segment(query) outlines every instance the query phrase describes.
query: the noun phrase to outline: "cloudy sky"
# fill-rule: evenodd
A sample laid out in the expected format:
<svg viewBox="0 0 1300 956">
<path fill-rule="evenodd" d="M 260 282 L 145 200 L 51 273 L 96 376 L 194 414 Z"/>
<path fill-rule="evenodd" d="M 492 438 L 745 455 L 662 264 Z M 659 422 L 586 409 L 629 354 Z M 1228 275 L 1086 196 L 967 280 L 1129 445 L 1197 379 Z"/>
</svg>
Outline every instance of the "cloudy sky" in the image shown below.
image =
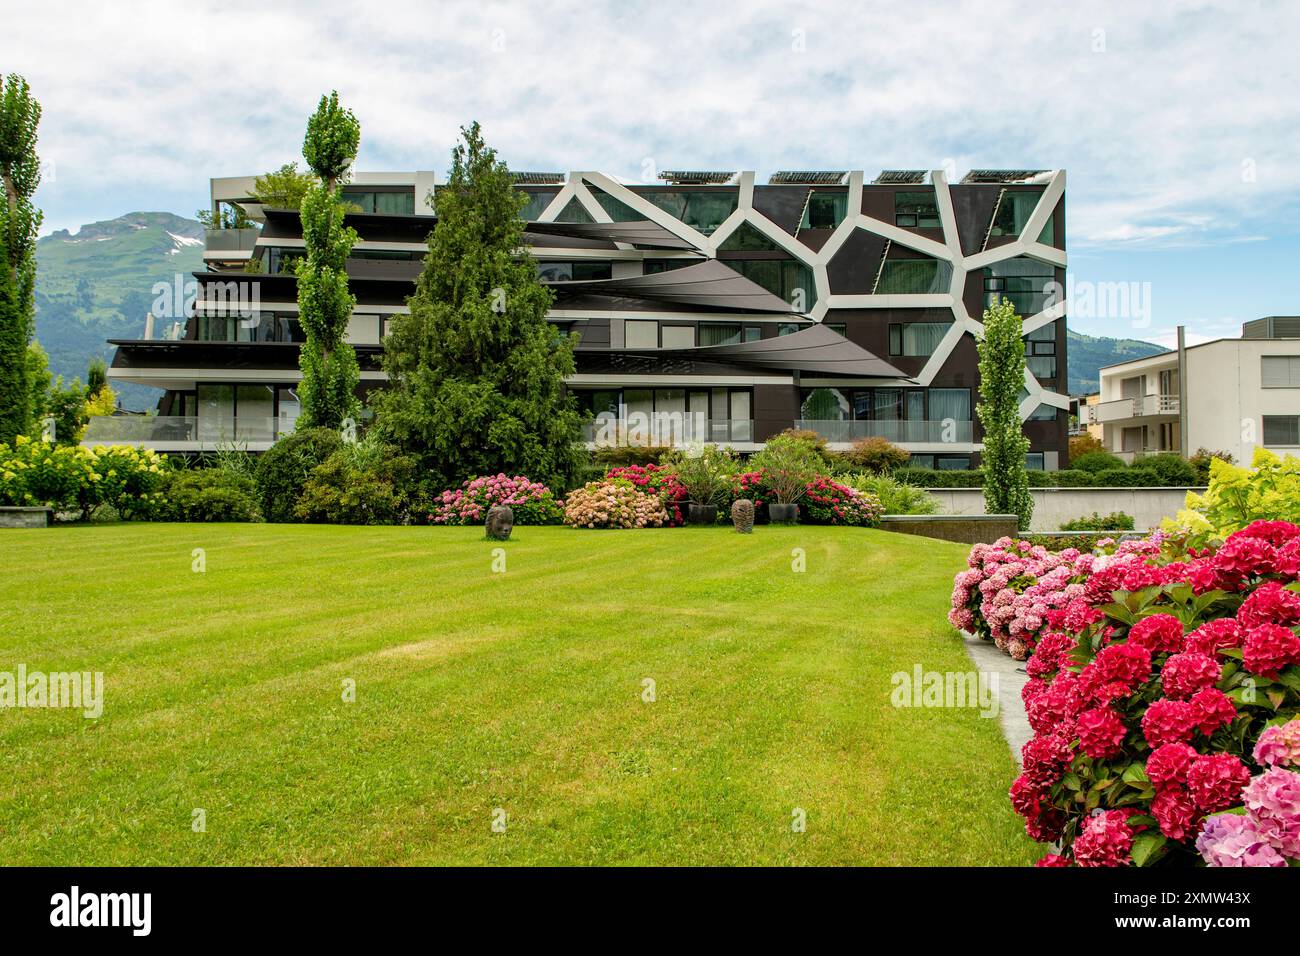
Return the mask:
<svg viewBox="0 0 1300 956">
<path fill-rule="evenodd" d="M 597 169 L 637 181 L 647 168 L 754 169 L 761 176 L 781 168 L 956 168 L 1066 168 L 1070 270 L 1075 282 L 1129 282 L 1149 290 L 1150 318 L 1070 317 L 1081 331 L 1167 341 L 1182 322 L 1196 339 L 1236 333 L 1242 320 L 1269 314 L 1299 314 L 1300 82 L 1300 4 L 1239 2 L 1115 3 L 766 3 L 632 2 L 424 3 L 163 3 L 77 4 L 46 0 L 7 11 L 0 68 L 26 75 L 44 108 L 40 147 L 48 172 L 38 195 L 49 232 L 142 209 L 190 214 L 206 202 L 208 177 L 257 173 L 298 158 L 305 121 L 321 93 L 335 87 L 362 122 L 361 169 L 444 169 L 459 126 L 476 118 L 513 169 Z"/>
</svg>

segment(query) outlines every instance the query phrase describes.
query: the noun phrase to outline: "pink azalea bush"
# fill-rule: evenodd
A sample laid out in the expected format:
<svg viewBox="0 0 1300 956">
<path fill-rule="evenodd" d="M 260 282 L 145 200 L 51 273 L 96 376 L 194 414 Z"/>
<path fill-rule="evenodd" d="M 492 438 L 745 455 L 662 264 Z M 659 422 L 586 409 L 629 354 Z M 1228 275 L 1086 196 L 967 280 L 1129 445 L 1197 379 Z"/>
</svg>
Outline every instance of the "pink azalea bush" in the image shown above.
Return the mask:
<svg viewBox="0 0 1300 956">
<path fill-rule="evenodd" d="M 503 474 L 492 476 L 475 477 L 464 482 L 460 488 L 444 491 L 434 499 L 432 512 L 429 517 L 430 524 L 465 525 L 483 523 L 489 508 L 499 505 L 510 506 L 514 514 L 514 523 L 520 525 L 559 524 L 563 517 L 563 505 L 545 485 L 522 476 L 509 477 Z"/>
<path fill-rule="evenodd" d="M 607 479 L 591 482 L 569 494 L 564 507 L 564 523 L 576 528 L 634 528 L 661 527 L 668 523 L 669 517 L 663 502 L 658 494 L 641 491 L 626 478 Z"/>
<path fill-rule="evenodd" d="M 1166 540 L 1095 559 L 1079 594 L 1048 612 L 1026 668 L 1030 676 L 1022 694 L 1034 736 L 1022 749 L 1023 771 L 1009 793 L 1032 838 L 1061 845 L 1042 865 L 1094 866 L 1209 863 L 1213 865 L 1282 865 L 1278 860 L 1300 859 L 1300 775 L 1292 769 L 1300 758 L 1300 598 L 1299 567 L 1287 559 L 1300 539 L 1300 526 L 1259 521 L 1230 536 L 1220 548 L 1177 554 Z M 993 562 L 1020 571 L 1019 557 Z"/>
</svg>

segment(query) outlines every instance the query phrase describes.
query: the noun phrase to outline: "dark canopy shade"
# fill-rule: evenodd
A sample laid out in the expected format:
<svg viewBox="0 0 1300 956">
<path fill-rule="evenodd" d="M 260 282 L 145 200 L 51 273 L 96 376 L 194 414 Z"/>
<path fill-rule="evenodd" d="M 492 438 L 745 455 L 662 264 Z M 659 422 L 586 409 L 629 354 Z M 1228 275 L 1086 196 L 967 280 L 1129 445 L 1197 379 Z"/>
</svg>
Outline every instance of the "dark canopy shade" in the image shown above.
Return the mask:
<svg viewBox="0 0 1300 956">
<path fill-rule="evenodd" d="M 716 309 L 766 313 L 795 314 L 790 304 L 717 260 L 709 259 L 694 265 L 659 273 L 620 279 L 551 282 L 547 284 L 559 293 L 637 298 L 672 304 L 695 305 Z"/>
<path fill-rule="evenodd" d="M 564 236 L 588 239 L 602 239 L 650 248 L 691 250 L 695 248 L 690 242 L 681 238 L 662 226 L 650 220 L 640 220 L 627 222 L 595 223 L 529 222 L 524 226 L 527 233 Z"/>
<path fill-rule="evenodd" d="M 797 332 L 756 341 L 672 351 L 673 356 L 728 362 L 769 370 L 785 370 L 860 378 L 883 378 L 911 380 L 905 373 L 820 323 L 815 323 Z M 657 350 L 646 354 L 665 355 L 669 350 Z"/>
</svg>

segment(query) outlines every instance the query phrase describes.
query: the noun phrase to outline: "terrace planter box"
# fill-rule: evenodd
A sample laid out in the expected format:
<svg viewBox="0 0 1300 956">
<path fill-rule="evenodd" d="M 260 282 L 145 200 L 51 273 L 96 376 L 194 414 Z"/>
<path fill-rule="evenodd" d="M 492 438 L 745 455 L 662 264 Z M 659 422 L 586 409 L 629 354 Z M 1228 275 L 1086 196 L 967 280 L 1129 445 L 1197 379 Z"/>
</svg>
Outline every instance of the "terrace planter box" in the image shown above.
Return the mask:
<svg viewBox="0 0 1300 956">
<path fill-rule="evenodd" d="M 52 521 L 52 509 L 45 507 L 0 506 L 0 528 L 29 528 L 48 527 Z"/>
</svg>

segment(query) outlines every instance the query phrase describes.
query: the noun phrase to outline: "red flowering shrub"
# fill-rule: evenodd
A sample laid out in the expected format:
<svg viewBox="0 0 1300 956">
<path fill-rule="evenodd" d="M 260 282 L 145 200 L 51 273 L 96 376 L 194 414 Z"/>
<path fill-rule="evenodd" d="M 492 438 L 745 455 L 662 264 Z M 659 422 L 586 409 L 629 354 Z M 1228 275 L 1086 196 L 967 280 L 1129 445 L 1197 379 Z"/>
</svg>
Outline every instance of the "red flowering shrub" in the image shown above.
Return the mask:
<svg viewBox="0 0 1300 956">
<path fill-rule="evenodd" d="M 1023 772 L 1010 789 L 1012 805 L 1036 840 L 1061 843 L 1059 853 L 1048 854 L 1044 866 L 1192 865 L 1205 860 L 1215 865 L 1273 865 L 1299 843 L 1288 827 L 1300 835 L 1300 800 L 1290 802 L 1290 778 L 1259 785 L 1261 770 L 1300 755 L 1300 707 L 1300 570 L 1277 556 L 1300 539 L 1300 528 L 1281 522 L 1258 522 L 1230 536 L 1221 548 L 1179 555 L 1147 553 L 1099 559 L 1082 586 L 1083 596 L 1048 614 L 1047 628 L 1026 668 L 1030 678 L 1022 694 L 1034 736 L 1022 751 Z M 1255 815 L 1248 825 L 1212 815 L 1243 806 Z M 1254 790 L 1271 786 L 1264 818 L 1251 809 Z M 1270 811 L 1284 824 L 1260 823 Z"/>
<path fill-rule="evenodd" d="M 678 481 L 674 473 L 667 467 L 655 464 L 635 464 L 608 469 L 606 479 L 625 479 L 643 493 L 653 494 L 658 496 L 664 504 L 668 517 L 667 526 L 676 527 L 685 524 L 685 513 L 684 508 L 688 501 L 687 491 Z"/>
</svg>

